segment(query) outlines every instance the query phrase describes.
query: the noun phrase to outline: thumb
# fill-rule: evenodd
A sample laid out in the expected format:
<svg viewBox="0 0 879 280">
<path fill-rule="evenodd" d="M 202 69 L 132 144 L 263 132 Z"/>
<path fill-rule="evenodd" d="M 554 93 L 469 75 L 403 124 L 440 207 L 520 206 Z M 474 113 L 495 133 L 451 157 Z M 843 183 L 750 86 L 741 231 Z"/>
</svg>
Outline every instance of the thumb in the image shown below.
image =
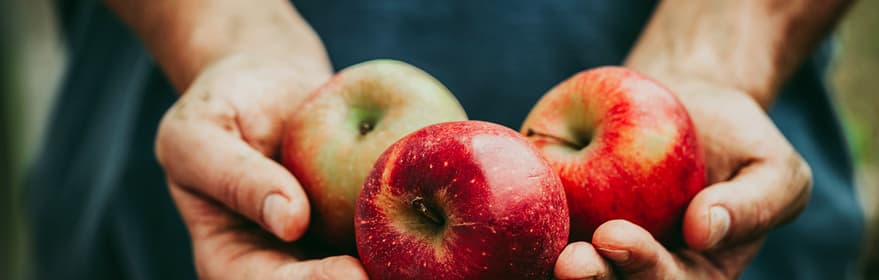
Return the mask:
<svg viewBox="0 0 879 280">
<path fill-rule="evenodd" d="M 554 268 L 554 275 L 557 280 L 578 279 L 595 279 L 597 280 L 614 278 L 613 272 L 609 264 L 601 257 L 593 246 L 586 242 L 581 241 L 568 244 L 558 258 Z"/>
<path fill-rule="evenodd" d="M 669 252 L 644 229 L 626 220 L 611 220 L 599 226 L 594 233 L 592 243 L 600 254 L 612 262 L 618 274 L 624 279 L 683 279 L 683 273 L 674 256 Z"/>
<path fill-rule="evenodd" d="M 754 162 L 742 169 L 732 180 L 711 185 L 694 197 L 685 213 L 683 225 L 684 239 L 690 247 L 699 250 L 708 250 L 729 244 L 734 244 L 759 238 L 771 229 L 796 217 L 805 207 L 811 192 L 811 177 L 808 165 L 794 154 L 793 159 L 783 162 L 766 161 Z"/>
<path fill-rule="evenodd" d="M 295 240 L 303 235 L 308 225 L 310 213 L 308 202 L 304 192 L 296 179 L 281 165 L 254 149 L 240 138 L 209 122 L 208 121 L 163 121 L 158 133 L 156 145 L 156 154 L 170 180 L 183 188 L 215 200 L 230 209 L 258 223 L 281 239 L 287 241 Z"/>
</svg>

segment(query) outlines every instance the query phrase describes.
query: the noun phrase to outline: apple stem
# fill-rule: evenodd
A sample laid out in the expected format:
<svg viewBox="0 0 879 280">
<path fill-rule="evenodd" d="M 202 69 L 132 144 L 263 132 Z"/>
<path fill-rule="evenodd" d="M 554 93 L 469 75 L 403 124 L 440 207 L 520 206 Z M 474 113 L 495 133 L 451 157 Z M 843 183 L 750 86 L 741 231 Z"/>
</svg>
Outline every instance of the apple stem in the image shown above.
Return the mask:
<svg viewBox="0 0 879 280">
<path fill-rule="evenodd" d="M 434 211 L 427 206 L 424 199 L 420 196 L 416 196 L 412 201 L 412 205 L 418 213 L 425 217 L 433 223 L 438 226 L 442 226 L 444 224 L 444 220 L 441 215 L 439 215 Z"/>
<path fill-rule="evenodd" d="M 564 145 L 574 148 L 578 150 L 583 148 L 587 145 L 581 145 L 577 143 L 570 141 L 566 140 L 562 138 L 535 131 L 534 130 L 529 128 L 526 132 L 526 137 L 536 136 L 550 139 L 551 140 L 555 141 Z"/>
</svg>

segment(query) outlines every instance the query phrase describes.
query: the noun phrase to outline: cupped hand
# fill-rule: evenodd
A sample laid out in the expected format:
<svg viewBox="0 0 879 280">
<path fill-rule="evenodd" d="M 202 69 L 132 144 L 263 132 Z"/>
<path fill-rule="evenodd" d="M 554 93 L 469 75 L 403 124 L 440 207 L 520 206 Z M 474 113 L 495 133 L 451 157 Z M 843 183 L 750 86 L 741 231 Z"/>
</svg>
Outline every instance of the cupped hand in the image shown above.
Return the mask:
<svg viewBox="0 0 879 280">
<path fill-rule="evenodd" d="M 308 261 L 307 256 L 316 254 L 302 248 L 305 242 L 293 242 L 301 238 L 309 225 L 309 204 L 298 181 L 276 161 L 285 120 L 308 93 L 329 78 L 331 71 L 327 64 L 304 67 L 269 58 L 239 55 L 223 59 L 206 68 L 187 89 L 185 93 L 164 116 L 159 129 L 156 144 L 157 157 L 165 170 L 170 191 L 188 229 L 193 243 L 195 266 L 200 277 L 210 279 L 365 279 L 366 275 L 359 262 L 351 256 L 336 256 Z"/>
<path fill-rule="evenodd" d="M 684 215 L 683 234 L 687 247 L 671 252 L 655 240 L 647 231 L 636 225 L 623 220 L 608 221 L 597 229 L 590 244 L 585 242 L 572 243 L 563 251 L 556 265 L 556 277 L 560 279 L 576 279 L 592 277 L 599 279 L 736 279 L 759 250 L 768 231 L 795 218 L 805 207 L 811 191 L 811 172 L 809 167 L 775 126 L 755 100 L 745 92 L 713 83 L 666 77 L 659 80 L 675 91 L 688 110 L 697 128 L 706 156 L 709 186 L 698 194 L 691 202 Z"/>
</svg>

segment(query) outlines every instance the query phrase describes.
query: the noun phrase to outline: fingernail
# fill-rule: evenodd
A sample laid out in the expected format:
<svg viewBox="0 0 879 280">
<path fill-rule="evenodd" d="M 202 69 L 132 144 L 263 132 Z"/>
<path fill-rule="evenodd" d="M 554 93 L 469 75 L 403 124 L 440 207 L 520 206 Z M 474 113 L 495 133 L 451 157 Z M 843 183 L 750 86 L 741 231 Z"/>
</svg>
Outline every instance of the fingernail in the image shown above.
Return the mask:
<svg viewBox="0 0 879 280">
<path fill-rule="evenodd" d="M 597 279 L 597 277 L 602 272 L 600 263 L 596 263 L 595 252 L 587 247 L 588 245 L 573 244 L 565 249 L 560 257 L 560 261 L 564 259 L 564 263 L 565 279 L 577 280 L 582 279 Z"/>
<path fill-rule="evenodd" d="M 626 250 L 613 249 L 601 248 L 597 248 L 601 253 L 601 255 L 612 260 L 614 262 L 618 264 L 623 264 L 629 261 L 630 256 L 630 252 Z"/>
<path fill-rule="evenodd" d="M 730 226 L 730 216 L 727 210 L 720 206 L 712 206 L 709 210 L 709 233 L 708 237 L 707 248 L 712 248 L 716 246 L 725 236 Z"/>
<path fill-rule="evenodd" d="M 264 201 L 263 208 L 263 216 L 264 222 L 271 232 L 278 236 L 283 238 L 283 232 L 289 216 L 288 214 L 291 210 L 290 200 L 280 194 L 275 193 L 267 196 Z"/>
<path fill-rule="evenodd" d="M 569 259 L 579 260 L 588 259 L 590 256 L 590 252 L 584 248 L 583 244 L 578 246 L 570 246 L 571 252 L 570 250 L 570 255 Z"/>
</svg>

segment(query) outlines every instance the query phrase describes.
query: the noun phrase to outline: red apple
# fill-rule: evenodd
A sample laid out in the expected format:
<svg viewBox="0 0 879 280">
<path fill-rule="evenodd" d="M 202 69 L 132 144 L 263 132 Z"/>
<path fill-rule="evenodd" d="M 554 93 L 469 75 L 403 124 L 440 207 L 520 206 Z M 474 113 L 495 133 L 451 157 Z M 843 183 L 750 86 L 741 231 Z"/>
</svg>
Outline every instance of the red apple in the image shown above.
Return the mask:
<svg viewBox="0 0 879 280">
<path fill-rule="evenodd" d="M 407 134 L 428 125 L 448 121 L 466 120 L 466 114 L 456 99 L 443 85 L 426 73 L 410 65 L 397 61 L 377 60 L 358 64 L 342 70 L 307 99 L 290 119 L 285 130 L 282 152 L 283 163 L 299 181 L 305 190 L 312 207 L 311 230 L 314 235 L 339 249 L 354 251 L 353 217 L 355 200 L 375 161 L 386 148 Z"/>
<path fill-rule="evenodd" d="M 590 241 L 595 229 L 604 222 L 614 219 L 625 219 L 643 227 L 657 239 L 667 244 L 679 243 L 683 213 L 689 202 L 706 184 L 704 157 L 694 127 L 686 110 L 672 92 L 657 82 L 637 72 L 622 67 L 602 67 L 577 74 L 549 91 L 534 107 L 524 122 L 521 132 L 540 150 L 558 173 L 565 188 L 571 215 L 571 239 Z"/>
<path fill-rule="evenodd" d="M 511 129 L 486 122 L 469 121 L 438 124 L 416 131 L 392 145 L 377 161 L 358 198 L 355 219 L 357 246 L 361 260 L 370 276 L 377 279 L 546 279 L 550 277 L 556 260 L 567 242 L 569 226 L 568 212 L 563 188 L 557 176 L 548 164 L 526 140 Z"/>
</svg>

